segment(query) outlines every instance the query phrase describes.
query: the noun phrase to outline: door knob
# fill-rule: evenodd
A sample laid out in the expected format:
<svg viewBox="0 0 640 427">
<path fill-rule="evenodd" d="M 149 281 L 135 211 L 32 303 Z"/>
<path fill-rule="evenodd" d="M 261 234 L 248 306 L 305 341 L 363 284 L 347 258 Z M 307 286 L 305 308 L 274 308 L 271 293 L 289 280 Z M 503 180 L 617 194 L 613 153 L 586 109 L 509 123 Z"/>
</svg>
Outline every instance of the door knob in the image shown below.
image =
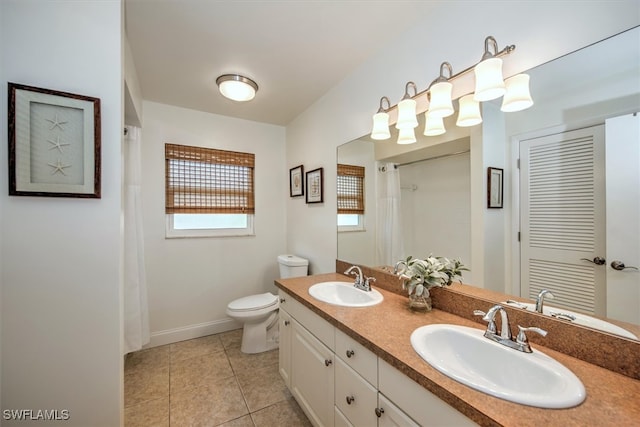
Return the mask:
<svg viewBox="0 0 640 427">
<path fill-rule="evenodd" d="M 348 405 L 350 405 L 355 401 L 355 397 L 353 396 L 346 396 L 346 401 Z"/>
<path fill-rule="evenodd" d="M 606 262 L 605 258 L 604 258 L 597 256 L 592 260 L 585 258 L 581 258 L 581 260 L 584 260 L 592 263 L 598 265 L 604 265 Z"/>
<path fill-rule="evenodd" d="M 325 366 L 327 366 L 327 367 L 331 365 L 332 364 L 332 360 L 328 359 L 325 359 L 324 364 L 325 362 Z"/>
<path fill-rule="evenodd" d="M 616 270 L 621 271 L 625 269 L 633 269 L 638 270 L 638 267 L 628 266 L 624 266 L 626 265 L 622 262 L 617 260 L 613 260 L 611 264 L 611 267 Z"/>
<path fill-rule="evenodd" d="M 377 417 L 380 418 L 384 412 L 384 409 L 380 407 L 381 408 L 375 408 L 375 410 L 374 410 Z"/>
</svg>

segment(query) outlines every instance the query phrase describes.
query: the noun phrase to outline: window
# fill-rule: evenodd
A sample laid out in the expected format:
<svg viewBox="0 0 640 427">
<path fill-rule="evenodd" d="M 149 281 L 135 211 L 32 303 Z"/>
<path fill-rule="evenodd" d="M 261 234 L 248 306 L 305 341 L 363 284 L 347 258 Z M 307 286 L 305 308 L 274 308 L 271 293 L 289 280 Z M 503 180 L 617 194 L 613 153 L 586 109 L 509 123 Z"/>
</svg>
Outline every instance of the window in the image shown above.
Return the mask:
<svg viewBox="0 0 640 427">
<path fill-rule="evenodd" d="M 364 230 L 363 215 L 364 217 L 364 186 L 365 168 L 361 166 L 338 164 L 337 169 L 337 199 L 338 231 L 353 231 Z"/>
<path fill-rule="evenodd" d="M 254 168 L 255 158 L 254 154 L 172 144 L 165 144 L 165 211 L 167 218 L 167 237 L 237 236 L 253 234 L 254 198 Z"/>
</svg>

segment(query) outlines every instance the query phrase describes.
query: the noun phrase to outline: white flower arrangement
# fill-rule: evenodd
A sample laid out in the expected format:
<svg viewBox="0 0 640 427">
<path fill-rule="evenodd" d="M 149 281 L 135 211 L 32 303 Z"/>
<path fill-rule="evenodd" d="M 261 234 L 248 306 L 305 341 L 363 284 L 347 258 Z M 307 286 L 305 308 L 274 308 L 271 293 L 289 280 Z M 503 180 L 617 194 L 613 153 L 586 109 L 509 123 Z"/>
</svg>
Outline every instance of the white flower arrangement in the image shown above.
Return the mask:
<svg viewBox="0 0 640 427">
<path fill-rule="evenodd" d="M 397 266 L 402 265 L 406 268 L 398 272 L 399 276 L 403 281 L 403 289 L 407 290 L 409 295 L 423 296 L 428 297 L 430 288 L 448 286 L 454 281 L 462 281 L 462 271 L 470 271 L 462 263 L 459 259 L 449 259 L 442 257 L 436 257 L 430 256 L 423 260 L 409 256 L 406 260 L 397 262 Z"/>
</svg>

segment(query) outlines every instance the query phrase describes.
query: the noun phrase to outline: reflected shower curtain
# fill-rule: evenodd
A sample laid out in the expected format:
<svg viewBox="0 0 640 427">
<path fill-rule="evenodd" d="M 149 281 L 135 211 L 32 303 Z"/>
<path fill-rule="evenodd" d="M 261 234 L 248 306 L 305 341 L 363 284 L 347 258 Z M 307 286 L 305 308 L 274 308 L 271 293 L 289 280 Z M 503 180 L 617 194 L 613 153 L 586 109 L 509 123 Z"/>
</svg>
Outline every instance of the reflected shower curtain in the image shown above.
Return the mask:
<svg viewBox="0 0 640 427">
<path fill-rule="evenodd" d="M 127 126 L 125 130 L 124 159 L 125 174 L 124 203 L 124 350 L 125 354 L 139 349 L 150 340 L 146 275 L 144 260 L 144 248 L 141 193 L 141 129 L 137 127 Z"/>
<path fill-rule="evenodd" d="M 377 190 L 377 222 L 376 245 L 377 261 L 378 265 L 393 265 L 399 260 L 404 258 L 403 235 L 402 229 L 400 205 L 401 199 L 400 181 L 399 170 L 395 164 L 391 163 L 379 163 L 376 186 Z"/>
</svg>

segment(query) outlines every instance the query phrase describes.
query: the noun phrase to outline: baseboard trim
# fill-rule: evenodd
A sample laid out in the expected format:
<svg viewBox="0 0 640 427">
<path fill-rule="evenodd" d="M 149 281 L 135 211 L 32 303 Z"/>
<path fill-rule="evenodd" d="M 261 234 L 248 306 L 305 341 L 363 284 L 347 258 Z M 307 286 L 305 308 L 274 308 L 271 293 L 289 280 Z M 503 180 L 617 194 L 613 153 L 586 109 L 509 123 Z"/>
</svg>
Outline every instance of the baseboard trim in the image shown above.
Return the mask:
<svg viewBox="0 0 640 427">
<path fill-rule="evenodd" d="M 186 340 L 205 336 L 229 331 L 241 328 L 243 326 L 229 317 L 224 319 L 181 327 L 151 333 L 150 342 L 142 347 L 145 349 L 173 343 Z"/>
</svg>

